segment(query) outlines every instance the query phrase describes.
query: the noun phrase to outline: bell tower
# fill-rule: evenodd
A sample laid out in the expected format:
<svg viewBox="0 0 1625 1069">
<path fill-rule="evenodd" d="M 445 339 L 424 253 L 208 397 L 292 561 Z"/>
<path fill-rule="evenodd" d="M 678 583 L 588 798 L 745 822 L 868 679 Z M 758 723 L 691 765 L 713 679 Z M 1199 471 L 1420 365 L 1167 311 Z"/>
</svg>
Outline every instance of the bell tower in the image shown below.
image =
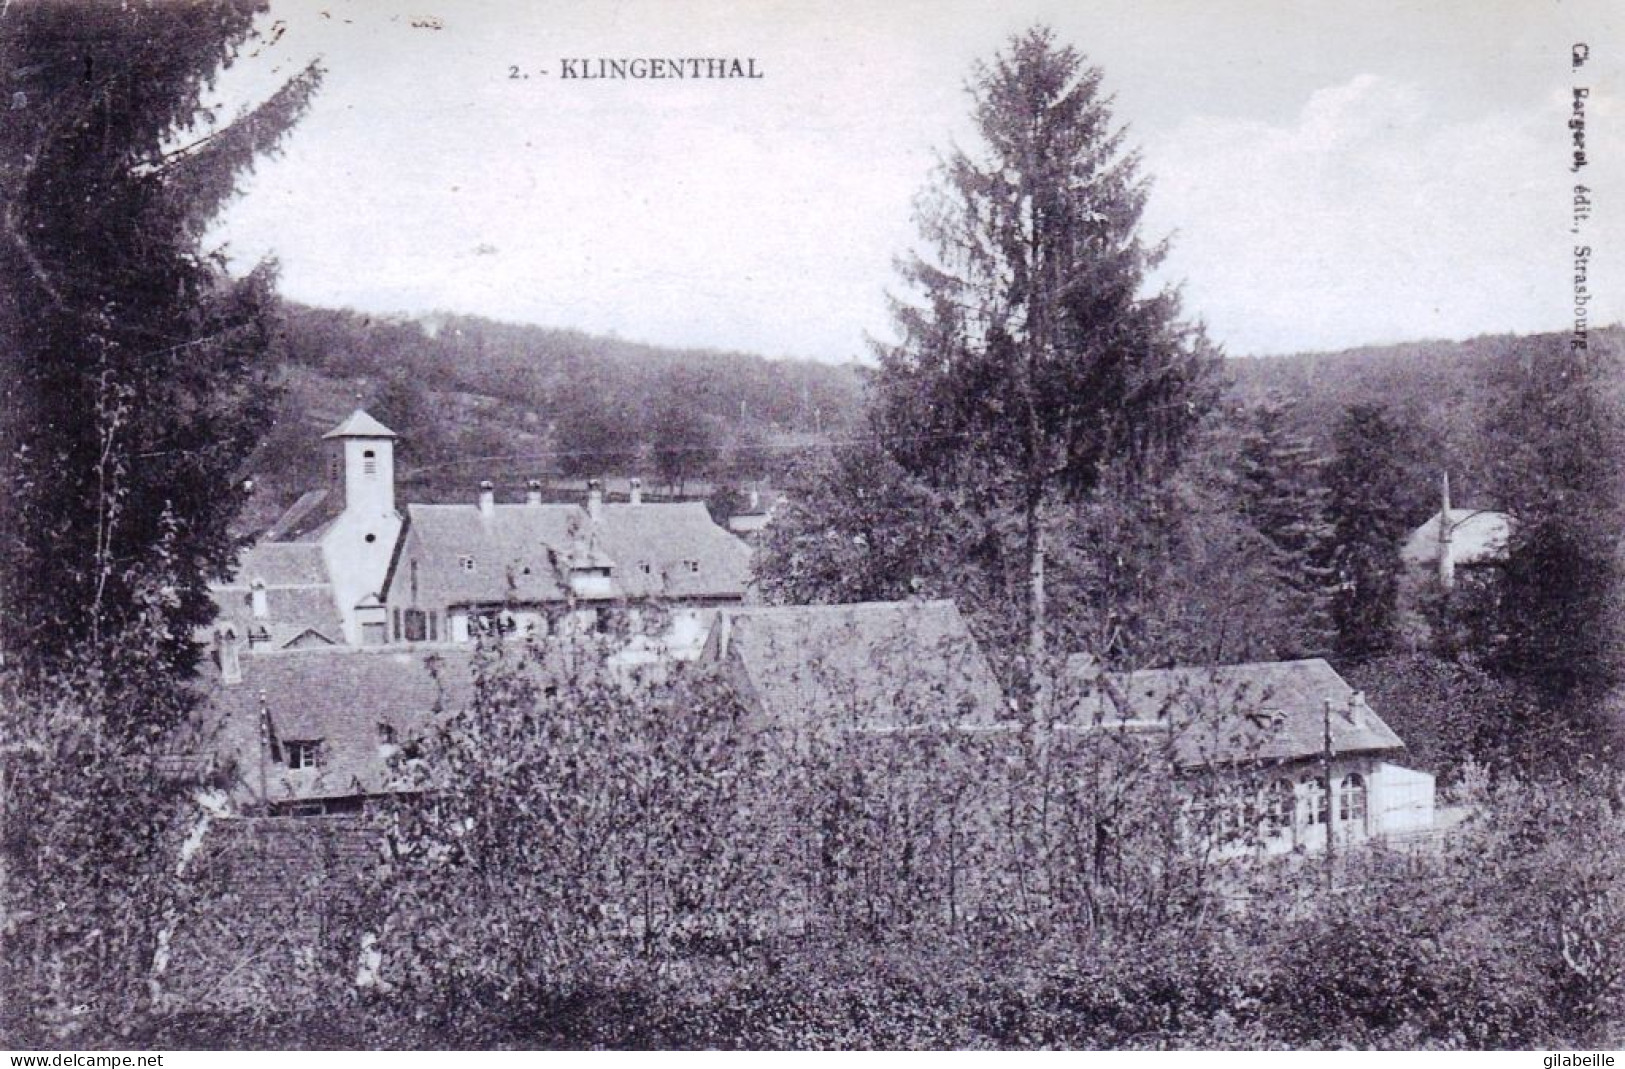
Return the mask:
<svg viewBox="0 0 1625 1069">
<path fill-rule="evenodd" d="M 345 512 L 371 516 L 389 516 L 395 513 L 393 477 L 393 446 L 397 435 L 363 410 L 358 408 L 345 421 L 322 437 L 329 443 L 329 468 L 335 480 L 335 489 L 342 490 Z"/>
<path fill-rule="evenodd" d="M 359 408 L 325 436 L 335 493 L 342 492 L 343 509 L 321 536 L 323 552 L 345 627 L 347 641 L 354 644 L 387 640 L 377 621 L 383 619 L 377 601 L 402 524 L 394 499 L 393 445 L 398 435 Z"/>
</svg>

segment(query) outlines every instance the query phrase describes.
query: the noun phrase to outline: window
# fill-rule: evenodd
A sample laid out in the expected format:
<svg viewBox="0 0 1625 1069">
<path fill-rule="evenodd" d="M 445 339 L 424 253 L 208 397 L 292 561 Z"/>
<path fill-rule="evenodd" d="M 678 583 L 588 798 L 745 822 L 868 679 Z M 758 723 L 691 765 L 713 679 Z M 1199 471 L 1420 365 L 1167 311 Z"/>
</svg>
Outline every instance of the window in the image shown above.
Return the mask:
<svg viewBox="0 0 1625 1069">
<path fill-rule="evenodd" d="M 377 471 L 377 463 L 375 451 L 370 449 L 363 452 L 363 473 L 369 476 L 376 475 Z"/>
<path fill-rule="evenodd" d="M 411 642 L 423 642 L 428 636 L 428 613 L 422 610 L 414 609 L 406 609 L 402 615 L 403 628 L 405 640 Z"/>
<path fill-rule="evenodd" d="M 387 623 L 382 621 L 363 622 L 361 626 L 362 645 L 382 645 L 387 643 L 388 639 Z"/>
<path fill-rule="evenodd" d="M 284 740 L 283 747 L 287 767 L 291 769 L 304 769 L 320 767 L 320 740 Z"/>
<path fill-rule="evenodd" d="M 399 642 L 402 638 L 402 627 L 401 612 L 398 608 L 392 611 L 393 632 L 393 640 Z"/>
<path fill-rule="evenodd" d="M 1347 823 L 1353 823 L 1363 827 L 1366 821 L 1368 808 L 1367 789 L 1362 776 L 1357 773 L 1351 773 L 1343 778 L 1339 793 L 1339 821 Z"/>
<path fill-rule="evenodd" d="M 1263 810 L 1263 821 L 1267 832 L 1280 832 L 1290 827 L 1293 819 L 1294 801 L 1294 788 L 1289 779 L 1276 779 L 1269 784 L 1265 792 Z"/>
<path fill-rule="evenodd" d="M 1303 815 L 1302 823 L 1306 825 L 1323 824 L 1328 822 L 1327 780 L 1322 777 L 1309 777 L 1302 780 L 1303 793 L 1302 797 Z"/>
<path fill-rule="evenodd" d="M 684 563 L 689 572 L 694 573 L 698 573 L 700 570 L 700 562 L 697 560 L 687 560 Z"/>
<path fill-rule="evenodd" d="M 432 611 L 428 613 L 428 636 L 430 641 L 438 641 L 438 613 Z"/>
<path fill-rule="evenodd" d="M 460 567 L 466 571 L 472 572 L 475 567 L 475 563 L 474 558 L 470 555 L 460 555 L 458 559 Z"/>
<path fill-rule="evenodd" d="M 647 561 L 641 561 L 639 564 L 639 568 L 642 574 L 647 575 L 652 574 L 652 564 Z"/>
<path fill-rule="evenodd" d="M 391 745 L 395 743 L 397 738 L 397 734 L 395 728 L 386 722 L 379 722 L 377 726 L 378 738 L 381 745 Z"/>
</svg>

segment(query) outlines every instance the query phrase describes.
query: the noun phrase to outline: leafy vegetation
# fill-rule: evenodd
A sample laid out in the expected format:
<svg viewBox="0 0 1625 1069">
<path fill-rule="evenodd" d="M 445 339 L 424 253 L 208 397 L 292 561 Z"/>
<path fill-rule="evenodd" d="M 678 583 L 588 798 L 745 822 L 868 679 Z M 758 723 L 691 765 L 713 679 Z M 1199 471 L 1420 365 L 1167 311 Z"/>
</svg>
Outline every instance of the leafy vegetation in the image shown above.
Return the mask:
<svg viewBox="0 0 1625 1069">
<path fill-rule="evenodd" d="M 1605 748 L 1618 701 L 1619 332 L 1599 331 L 1590 362 L 1573 365 L 1551 339 L 1502 339 L 1232 364 L 1234 406 L 1216 405 L 1212 352 L 1169 295 L 1140 292 L 1160 252 L 1135 234 L 1144 191 L 1090 68 L 1040 30 L 1018 38 L 973 81 L 983 154 L 953 156 L 926 227 L 937 258 L 908 268 L 923 304 L 903 310 L 904 344 L 884 355 L 868 412 L 850 370 L 687 353 L 447 315 L 410 323 L 296 308 L 278 331 L 268 271 L 229 281 L 195 243 L 242 169 L 286 132 L 317 80 L 309 70 L 240 123 L 177 151 L 171 141 L 197 126 L 200 88 L 251 34 L 254 4 L 151 5 L 116 12 L 15 5 L 0 11 L 0 40 L 23 101 L 4 130 L 3 334 L 19 377 L 7 411 L 0 817 L 6 873 L 0 948 L 0 1034 L 8 1046 L 1369 1047 L 1615 1046 L 1625 1041 L 1625 782 Z M 296 849 L 232 857 L 210 812 L 183 796 L 160 754 L 189 707 L 185 685 L 206 582 L 229 563 L 243 470 L 292 486 L 311 472 L 311 398 L 357 392 L 408 437 L 402 461 L 423 475 L 500 457 L 585 475 L 650 461 L 663 480 L 759 478 L 784 445 L 798 452 L 797 491 L 773 528 L 759 575 L 769 597 L 799 602 L 955 596 L 1013 693 L 1041 694 L 1052 654 L 1087 650 L 1113 665 L 1303 656 L 1327 649 L 1473 816 L 1450 836 L 1418 847 L 1240 864 L 1217 852 L 1216 784 L 1185 775 L 1165 734 L 1054 730 L 1039 716 L 1015 730 L 953 731 L 929 677 L 889 679 L 915 731 L 822 721 L 768 725 L 724 671 L 690 664 L 639 677 L 597 636 L 544 645 L 491 639 L 477 654 L 473 698 L 394 751 L 410 787 L 353 820 L 271 822 Z M 1414 576 L 1430 627 L 1408 638 L 1394 541 L 1428 515 L 1438 467 L 1518 521 L 1505 560 L 1482 569 L 1483 606 Z M 291 402 L 267 431 L 276 345 Z M 259 878 L 276 881 L 274 912 L 250 892 Z M 81 23 L 102 19 L 87 69 Z"/>
<path fill-rule="evenodd" d="M 241 459 L 265 427 L 276 306 L 270 264 L 233 281 L 199 244 L 201 233 L 257 158 L 274 149 L 302 112 L 321 75 L 315 66 L 297 74 L 254 110 L 227 124 L 211 125 L 201 95 L 253 29 L 254 3 L 219 2 L 196 6 L 145 3 L 123 8 L 58 4 L 16 5 L 0 16 L 0 48 L 14 79 L 8 120 L 0 129 L 0 178 L 6 190 L 0 246 L 0 346 L 7 373 L 0 455 L 4 457 L 0 564 L 0 647 L 35 667 L 75 655 L 77 647 L 125 651 L 122 633 L 140 628 L 152 661 L 184 670 L 193 664 L 192 631 L 213 617 L 205 581 L 226 569 L 237 547 L 231 532 Z"/>
</svg>

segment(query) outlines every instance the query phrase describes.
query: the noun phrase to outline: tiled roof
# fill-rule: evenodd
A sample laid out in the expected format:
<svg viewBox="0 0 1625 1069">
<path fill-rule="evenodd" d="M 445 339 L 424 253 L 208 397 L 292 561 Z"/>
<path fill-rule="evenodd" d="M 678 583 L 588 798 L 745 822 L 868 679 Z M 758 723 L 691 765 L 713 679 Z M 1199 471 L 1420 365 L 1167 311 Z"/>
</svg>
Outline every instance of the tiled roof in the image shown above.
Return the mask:
<svg viewBox="0 0 1625 1069">
<path fill-rule="evenodd" d="M 230 624 L 240 638 L 263 635 L 269 640 L 263 644 L 271 649 L 280 649 L 309 635 L 330 644 L 342 643 L 344 639 L 342 620 L 330 585 L 298 587 L 267 587 L 265 591 L 268 613 L 265 617 L 254 617 L 252 610 L 252 591 L 247 586 L 216 588 L 210 592 L 217 608 L 216 627 Z M 260 641 L 256 636 L 254 645 L 260 649 Z"/>
<path fill-rule="evenodd" d="M 716 524 L 702 502 L 677 503 L 607 504 L 602 507 L 601 544 L 615 562 L 615 578 L 629 597 L 742 598 L 750 579 L 750 549 L 745 543 Z"/>
<path fill-rule="evenodd" d="M 387 581 L 391 594 L 412 580 L 412 561 L 417 561 L 418 601 L 431 605 L 488 604 L 513 600 L 526 603 L 565 601 L 571 565 L 611 569 L 608 597 L 742 598 L 749 580 L 749 548 L 713 522 L 702 503 L 606 504 L 596 525 L 589 520 L 587 511 L 575 504 L 495 504 L 487 515 L 475 505 L 408 505 L 405 546 Z"/>
<path fill-rule="evenodd" d="M 233 579 L 226 585 L 248 587 L 257 579 L 269 586 L 325 584 L 329 582 L 320 546 L 310 543 L 261 541 L 241 551 Z"/>
<path fill-rule="evenodd" d="M 472 694 L 471 649 L 454 647 L 381 648 L 340 647 L 335 649 L 290 651 L 241 656 L 242 682 L 226 685 L 212 662 L 204 670 L 203 731 L 216 753 L 236 767 L 235 794 L 245 802 L 260 798 L 260 769 L 265 771 L 265 800 L 272 803 L 382 793 L 393 786 L 388 762 L 392 751 L 379 727 L 386 724 L 399 744 L 421 734 L 434 710 L 451 710 L 466 706 Z M 280 749 L 290 741 L 320 742 L 320 763 L 315 769 L 293 769 L 273 761 L 262 742 L 262 717 L 267 717 Z"/>
<path fill-rule="evenodd" d="M 951 601 L 734 609 L 722 609 L 707 646 L 707 657 L 731 660 L 744 677 L 745 698 L 777 723 L 813 723 L 857 727 L 894 727 L 944 722 L 994 724 L 1007 714 L 1002 695 L 982 652 Z"/>
<path fill-rule="evenodd" d="M 339 643 L 344 640 L 342 621 L 328 577 L 320 546 L 310 543 L 260 542 L 243 551 L 231 582 L 210 588 L 217 610 L 216 626 L 231 624 L 240 638 L 263 635 L 266 645 L 275 650 L 297 641 Z M 252 611 L 252 586 L 255 581 L 263 581 L 268 615 L 256 618 Z"/>
<path fill-rule="evenodd" d="M 488 517 L 473 505 L 412 505 L 407 506 L 405 546 L 386 584 L 392 596 L 399 584 L 411 583 L 411 563 L 416 560 L 419 603 L 433 606 L 481 603 L 562 601 L 568 595 L 558 557 L 569 555 L 588 524 L 585 511 L 572 504 L 497 504 Z"/>
<path fill-rule="evenodd" d="M 324 440 L 348 437 L 360 437 L 375 438 L 382 437 L 393 438 L 398 437 L 394 432 L 382 424 L 363 410 L 358 408 L 339 425 L 323 435 Z"/>
<path fill-rule="evenodd" d="M 316 532 L 327 524 L 342 511 L 344 504 L 343 496 L 324 488 L 306 491 L 268 528 L 263 536 L 264 541 L 293 542 L 314 545 Z"/>
<path fill-rule="evenodd" d="M 376 868 L 386 849 L 377 831 L 352 818 L 256 817 L 211 819 L 197 829 L 200 837 L 186 851 L 179 875 L 191 884 L 182 920 L 153 978 L 159 1006 L 178 1012 L 287 1010 L 310 1007 L 325 986 L 319 963 L 324 952 L 332 952 L 331 933 L 324 923 L 330 909 L 345 909 L 340 887 Z M 342 987 L 350 978 L 346 974 L 335 982 Z"/>
<path fill-rule="evenodd" d="M 1172 729 L 1178 761 L 1189 768 L 1234 762 L 1292 760 L 1318 756 L 1323 752 L 1326 702 L 1330 700 L 1332 745 L 1337 754 L 1402 750 L 1404 743 L 1327 662 L 1321 659 L 1100 674 L 1087 656 L 1074 656 L 1068 663 L 1058 695 L 1074 726 L 1125 724 L 1148 729 Z"/>
<path fill-rule="evenodd" d="M 1502 559 L 1512 532 L 1512 521 L 1505 513 L 1452 507 L 1449 513 L 1452 553 L 1455 563 L 1464 565 Z M 1401 551 L 1402 559 L 1408 563 L 1422 565 L 1438 562 L 1441 513 L 1436 513 L 1408 537 Z"/>
</svg>

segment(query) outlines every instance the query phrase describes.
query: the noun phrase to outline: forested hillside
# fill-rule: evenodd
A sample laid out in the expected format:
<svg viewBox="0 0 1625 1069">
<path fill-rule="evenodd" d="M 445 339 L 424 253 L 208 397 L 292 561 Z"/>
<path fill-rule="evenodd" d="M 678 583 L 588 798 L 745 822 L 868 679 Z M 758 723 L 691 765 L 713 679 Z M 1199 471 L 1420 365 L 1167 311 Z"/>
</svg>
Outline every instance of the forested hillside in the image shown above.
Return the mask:
<svg viewBox="0 0 1625 1069">
<path fill-rule="evenodd" d="M 276 425 L 250 466 L 260 488 L 249 522 L 263 524 L 319 475 L 319 435 L 357 405 L 367 406 L 403 435 L 401 485 L 420 500 L 456 498 L 484 477 L 517 483 L 533 476 L 642 473 L 648 481 L 738 481 L 787 471 L 807 445 L 851 433 L 862 421 L 863 374 L 859 366 L 768 359 L 752 354 L 661 347 L 568 331 L 450 315 L 405 319 L 289 304 L 284 335 L 284 384 Z M 1282 399 L 1287 430 L 1305 437 L 1317 452 L 1329 455 L 1340 415 L 1354 405 L 1380 405 L 1411 435 L 1414 496 L 1409 511 L 1420 512 L 1433 502 L 1438 472 L 1449 467 L 1459 502 L 1488 504 L 1494 449 L 1482 433 L 1484 416 L 1522 360 L 1567 348 L 1567 335 L 1506 335 L 1226 361 L 1227 399 L 1243 409 Z M 1596 347 L 1619 349 L 1625 330 L 1615 326 L 1592 335 Z"/>
<path fill-rule="evenodd" d="M 1568 352 L 1569 335 L 1555 333 L 1538 335 L 1488 335 L 1462 342 L 1428 341 L 1353 349 L 1339 352 L 1235 359 L 1226 362 L 1234 399 L 1243 404 L 1258 403 L 1273 393 L 1297 401 L 1292 419 L 1296 430 L 1325 448 L 1341 414 L 1355 404 L 1380 405 L 1420 437 L 1427 468 L 1436 472 L 1448 466 L 1460 500 L 1471 504 L 1489 493 L 1495 448 L 1484 439 L 1482 419 L 1507 392 L 1512 375 L 1529 361 Z M 1591 347 L 1602 352 L 1622 352 L 1625 330 L 1617 325 L 1592 333 Z"/>
<path fill-rule="evenodd" d="M 661 347 L 565 331 L 448 314 L 407 319 L 288 304 L 282 336 L 282 384 L 276 423 L 248 466 L 258 489 L 245 525 L 261 528 L 301 491 L 321 477 L 319 435 L 361 404 L 402 435 L 398 475 L 404 491 L 421 501 L 466 495 L 484 477 L 516 485 L 532 477 L 641 473 L 650 485 L 761 478 L 777 469 L 802 445 L 848 428 L 860 407 L 861 378 L 856 366 L 769 359 L 749 354 Z"/>
</svg>

